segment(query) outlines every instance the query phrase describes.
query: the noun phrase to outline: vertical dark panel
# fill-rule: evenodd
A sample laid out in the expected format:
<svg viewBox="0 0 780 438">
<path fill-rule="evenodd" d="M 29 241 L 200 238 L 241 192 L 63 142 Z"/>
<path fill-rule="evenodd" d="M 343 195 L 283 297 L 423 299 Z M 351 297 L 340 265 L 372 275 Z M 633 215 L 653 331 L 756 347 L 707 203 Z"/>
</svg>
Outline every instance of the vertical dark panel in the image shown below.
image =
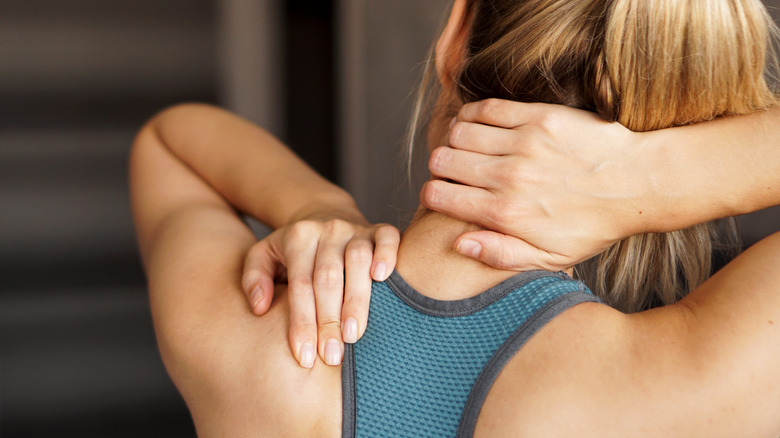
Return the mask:
<svg viewBox="0 0 780 438">
<path fill-rule="evenodd" d="M 285 65 L 287 114 L 287 124 L 286 141 L 301 157 L 321 174 L 332 181 L 336 179 L 335 112 L 336 102 L 334 88 L 333 0 L 291 0 L 286 2 L 286 12 L 287 16 Z"/>
</svg>

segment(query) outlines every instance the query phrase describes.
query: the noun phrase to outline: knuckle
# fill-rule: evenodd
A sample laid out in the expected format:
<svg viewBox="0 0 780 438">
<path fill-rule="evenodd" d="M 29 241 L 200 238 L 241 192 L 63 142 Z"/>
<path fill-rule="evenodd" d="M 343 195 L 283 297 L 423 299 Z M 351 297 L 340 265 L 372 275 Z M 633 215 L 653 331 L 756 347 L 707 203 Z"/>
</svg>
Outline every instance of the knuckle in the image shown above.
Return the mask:
<svg viewBox="0 0 780 438">
<path fill-rule="evenodd" d="M 318 226 L 314 221 L 302 220 L 304 221 L 299 221 L 291 225 L 289 229 L 288 234 L 289 239 L 294 240 L 304 240 L 309 239 L 316 235 L 318 231 Z"/>
<path fill-rule="evenodd" d="M 483 101 L 478 111 L 478 115 L 480 119 L 489 122 L 495 120 L 499 114 L 503 111 L 504 106 L 504 102 L 502 100 L 494 98 L 490 98 Z"/>
<path fill-rule="evenodd" d="M 391 230 L 387 230 L 387 232 L 377 236 L 375 245 L 377 249 L 375 252 L 381 251 L 383 252 L 394 247 L 396 250 L 399 245 L 400 241 L 400 235 L 398 231 L 394 228 Z"/>
<path fill-rule="evenodd" d="M 505 159 L 500 162 L 497 169 L 496 176 L 500 184 L 510 187 L 519 187 L 524 181 L 524 174 L 518 163 L 510 159 Z"/>
<path fill-rule="evenodd" d="M 383 240 L 386 239 L 392 241 L 389 243 L 395 243 L 397 244 L 400 239 L 400 233 L 398 229 L 394 226 L 387 224 L 381 224 L 377 230 L 378 238 Z"/>
<path fill-rule="evenodd" d="M 341 219 L 331 219 L 324 223 L 324 228 L 327 233 L 332 234 L 341 234 L 348 231 L 351 227 L 351 224 Z"/>
<path fill-rule="evenodd" d="M 291 329 L 294 333 L 303 334 L 310 333 L 314 330 L 316 333 L 317 323 L 313 320 L 299 316 L 297 317 L 291 314 L 291 320 L 290 325 Z"/>
<path fill-rule="evenodd" d="M 487 209 L 485 217 L 492 227 L 500 228 L 501 224 L 507 223 L 507 218 L 511 216 L 511 206 L 508 205 L 508 203 L 501 202 L 494 205 Z"/>
<path fill-rule="evenodd" d="M 355 243 L 350 245 L 347 250 L 345 258 L 348 264 L 366 264 L 371 262 L 373 258 L 373 252 L 371 247 L 368 242 L 363 241 L 362 243 Z"/>
<path fill-rule="evenodd" d="M 559 126 L 560 120 L 558 113 L 545 108 L 546 109 L 540 109 L 537 118 L 537 123 L 544 131 L 548 132 L 552 132 Z"/>
<path fill-rule="evenodd" d="M 340 333 L 340 329 L 341 323 L 340 319 L 338 317 L 330 316 L 323 316 L 318 319 L 317 323 L 319 331 L 328 330 L 335 332 Z"/>
<path fill-rule="evenodd" d="M 477 111 L 479 117 L 481 118 L 488 117 L 495 109 L 498 104 L 497 100 L 493 98 L 489 98 L 482 101 Z"/>
<path fill-rule="evenodd" d="M 328 288 L 339 287 L 343 281 L 344 274 L 342 266 L 328 265 L 316 270 L 314 274 L 314 283 L 317 288 Z"/>
<path fill-rule="evenodd" d="M 316 339 L 317 331 L 318 328 L 316 323 L 312 321 L 298 320 L 292 320 L 290 323 L 289 334 L 292 339 L 297 339 L 303 342 L 312 338 Z"/>
<path fill-rule="evenodd" d="M 311 296 L 312 286 L 312 280 L 309 276 L 303 275 L 296 275 L 288 279 L 289 292 L 292 298 L 297 299 Z"/>
</svg>

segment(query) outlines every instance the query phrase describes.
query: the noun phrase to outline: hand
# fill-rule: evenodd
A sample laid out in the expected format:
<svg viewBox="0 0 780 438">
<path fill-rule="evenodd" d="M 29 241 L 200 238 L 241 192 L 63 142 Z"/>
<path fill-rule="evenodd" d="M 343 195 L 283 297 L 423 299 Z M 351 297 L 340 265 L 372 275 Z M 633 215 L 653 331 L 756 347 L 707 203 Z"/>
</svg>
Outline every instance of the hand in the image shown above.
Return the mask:
<svg viewBox="0 0 780 438">
<path fill-rule="evenodd" d="M 607 122 L 593 113 L 562 106 L 536 103 L 523 103 L 491 99 L 464 105 L 451 126 L 447 146 L 436 148 L 430 157 L 429 168 L 434 177 L 456 181 L 433 180 L 426 183 L 421 192 L 421 203 L 428 208 L 484 227 L 489 230 L 465 233 L 456 240 L 455 247 L 458 252 L 498 268 L 514 270 L 542 269 L 551 270 L 565 269 L 600 253 L 614 242 L 643 230 L 641 200 L 647 172 L 643 172 L 645 143 L 640 134 L 631 132 L 620 124 Z"/>
<path fill-rule="evenodd" d="M 253 246 L 246 256 L 242 284 L 253 312 L 262 316 L 269 308 L 273 298 L 275 280 L 287 280 L 290 311 L 289 343 L 293 353 L 301 366 L 311 368 L 318 350 L 323 360 L 330 365 L 340 365 L 343 355 L 343 342 L 355 343 L 366 329 L 372 281 L 384 281 L 395 267 L 400 236 L 396 228 L 386 224 L 372 225 L 355 223 L 339 219 L 309 219 L 301 220 L 277 230 Z"/>
</svg>

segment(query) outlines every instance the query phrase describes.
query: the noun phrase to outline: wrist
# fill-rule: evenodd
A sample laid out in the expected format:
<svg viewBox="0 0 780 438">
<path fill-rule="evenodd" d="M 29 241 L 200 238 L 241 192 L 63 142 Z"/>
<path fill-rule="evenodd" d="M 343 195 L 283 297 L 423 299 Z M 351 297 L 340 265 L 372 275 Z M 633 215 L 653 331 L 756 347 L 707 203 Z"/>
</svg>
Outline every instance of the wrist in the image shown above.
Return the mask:
<svg viewBox="0 0 780 438">
<path fill-rule="evenodd" d="M 665 209 L 666 203 L 662 200 L 665 189 L 666 178 L 663 171 L 666 151 L 662 139 L 656 136 L 656 132 L 629 132 L 628 138 L 623 141 L 624 147 L 620 155 L 622 174 L 615 177 L 614 181 L 620 181 L 624 186 L 626 196 L 621 204 L 617 209 L 616 227 L 619 240 L 633 235 L 657 231 L 667 213 Z"/>
<path fill-rule="evenodd" d="M 710 184 L 717 174 L 714 164 L 702 159 L 707 154 L 697 148 L 697 125 L 637 133 L 639 139 L 637 177 L 641 179 L 643 189 L 638 208 L 643 214 L 637 214 L 636 226 L 639 233 L 655 232 L 659 233 L 683 229 L 715 218 L 714 209 L 721 210 L 723 199 L 713 199 L 709 189 Z"/>
<path fill-rule="evenodd" d="M 289 224 L 303 220 L 322 220 L 339 219 L 358 224 L 368 225 L 368 222 L 358 208 L 353 198 L 346 192 L 340 190 L 331 192 L 318 194 L 309 201 L 296 210 L 284 223 Z"/>
</svg>

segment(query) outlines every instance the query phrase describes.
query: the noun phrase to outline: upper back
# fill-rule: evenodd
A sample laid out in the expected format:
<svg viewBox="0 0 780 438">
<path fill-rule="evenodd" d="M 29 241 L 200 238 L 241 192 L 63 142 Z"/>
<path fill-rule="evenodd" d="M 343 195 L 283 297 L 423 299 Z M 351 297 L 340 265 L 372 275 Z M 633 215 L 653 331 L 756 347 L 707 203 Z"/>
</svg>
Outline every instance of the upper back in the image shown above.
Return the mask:
<svg viewBox="0 0 780 438">
<path fill-rule="evenodd" d="M 360 341 L 346 351 L 344 369 L 344 436 L 471 436 L 484 399 L 502 368 L 534 333 L 564 310 L 583 302 L 597 300 L 582 284 L 561 273 L 536 271 L 519 274 L 473 297 L 450 301 L 435 300 L 416 291 L 395 271 L 386 282 L 373 284 L 368 330 Z"/>
</svg>

